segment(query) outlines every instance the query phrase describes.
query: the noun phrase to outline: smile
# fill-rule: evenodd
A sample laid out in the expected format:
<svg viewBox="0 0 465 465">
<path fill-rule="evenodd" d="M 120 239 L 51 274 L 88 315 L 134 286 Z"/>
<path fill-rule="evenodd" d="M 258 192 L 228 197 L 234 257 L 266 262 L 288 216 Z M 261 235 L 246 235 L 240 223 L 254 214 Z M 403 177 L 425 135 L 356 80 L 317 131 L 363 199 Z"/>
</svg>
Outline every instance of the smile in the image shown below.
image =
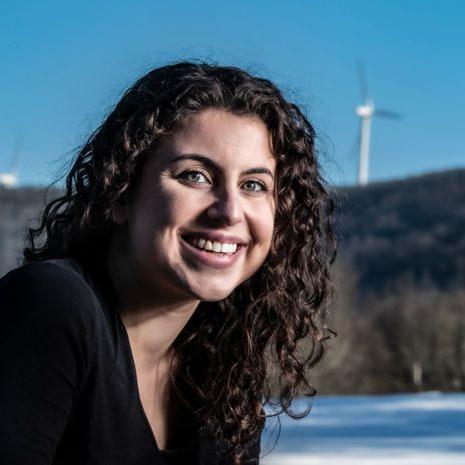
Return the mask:
<svg viewBox="0 0 465 465">
<path fill-rule="evenodd" d="M 237 243 L 223 243 L 216 241 L 212 241 L 204 238 L 198 237 L 186 237 L 185 239 L 191 244 L 195 247 L 201 250 L 205 250 L 209 252 L 215 253 L 228 254 L 235 254 L 239 247 Z"/>
<path fill-rule="evenodd" d="M 185 247 L 191 257 L 195 258 L 197 262 L 216 268 L 221 269 L 231 266 L 242 254 L 246 247 L 245 245 L 228 243 L 221 243 L 216 241 L 212 241 L 199 237 L 185 237 L 181 236 L 181 242 Z"/>
</svg>

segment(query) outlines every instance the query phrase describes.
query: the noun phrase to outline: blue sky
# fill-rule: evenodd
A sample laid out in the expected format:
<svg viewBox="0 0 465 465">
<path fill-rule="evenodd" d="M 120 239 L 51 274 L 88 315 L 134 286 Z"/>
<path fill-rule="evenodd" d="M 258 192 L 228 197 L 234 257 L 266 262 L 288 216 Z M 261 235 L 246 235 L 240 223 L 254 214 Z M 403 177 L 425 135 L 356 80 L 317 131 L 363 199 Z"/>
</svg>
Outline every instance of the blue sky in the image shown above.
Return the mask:
<svg viewBox="0 0 465 465">
<path fill-rule="evenodd" d="M 356 142 L 359 124 L 353 109 L 361 100 L 356 69 L 357 60 L 365 64 L 370 91 L 376 105 L 403 114 L 402 121 L 379 119 L 373 121 L 370 173 L 371 180 L 393 179 L 465 165 L 465 2 L 456 0 L 440 1 L 417 0 L 285 1 L 147 1 L 19 1 L 3 0 L 0 18 L 0 60 L 0 172 L 9 171 L 15 147 L 20 146 L 19 174 L 21 185 L 50 183 L 64 168 L 75 150 L 115 103 L 126 87 L 151 67 L 181 59 L 206 59 L 242 67 L 276 81 L 289 97 L 305 108 L 318 133 L 322 164 L 327 178 L 333 184 L 352 184 L 356 181 L 357 159 Z"/>
</svg>

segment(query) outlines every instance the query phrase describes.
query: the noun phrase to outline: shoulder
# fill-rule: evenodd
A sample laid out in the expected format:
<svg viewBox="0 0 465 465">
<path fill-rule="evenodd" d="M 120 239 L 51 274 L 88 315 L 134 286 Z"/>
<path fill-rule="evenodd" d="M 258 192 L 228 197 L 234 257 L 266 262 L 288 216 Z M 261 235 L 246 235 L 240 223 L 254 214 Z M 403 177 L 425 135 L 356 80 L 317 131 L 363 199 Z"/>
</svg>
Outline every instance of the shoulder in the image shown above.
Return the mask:
<svg viewBox="0 0 465 465">
<path fill-rule="evenodd" d="M 68 259 L 60 259 L 30 263 L 10 272 L 0 279 L 0 303 L 1 315 L 3 320 L 23 318 L 29 316 L 29 318 L 40 317 L 41 319 L 51 317 L 57 322 L 77 319 L 84 323 L 89 323 L 95 310 L 99 306 L 99 302 L 92 288 L 79 271 L 78 266 Z"/>
<path fill-rule="evenodd" d="M 75 262 L 70 259 L 54 259 L 29 263 L 13 270 L 8 273 L 0 279 L 0 285 L 5 286 L 17 286 L 26 284 L 33 287 L 38 285 L 47 287 L 52 286 L 56 286 L 60 284 L 70 285 L 73 289 L 77 289 L 84 284 L 84 280 Z"/>
<path fill-rule="evenodd" d="M 77 397 L 85 387 L 91 373 L 97 365 L 98 327 L 96 321 L 99 303 L 83 276 L 66 260 L 62 259 L 27 264 L 10 272 L 0 280 L 0 370 L 2 378 L 0 385 L 0 450 L 5 444 L 2 438 L 3 431 L 16 432 L 15 444 L 8 444 L 8 449 L 16 453 L 22 448 L 39 455 L 32 445 L 43 452 L 49 446 L 50 454 L 54 454 L 56 446 L 72 414 Z"/>
</svg>

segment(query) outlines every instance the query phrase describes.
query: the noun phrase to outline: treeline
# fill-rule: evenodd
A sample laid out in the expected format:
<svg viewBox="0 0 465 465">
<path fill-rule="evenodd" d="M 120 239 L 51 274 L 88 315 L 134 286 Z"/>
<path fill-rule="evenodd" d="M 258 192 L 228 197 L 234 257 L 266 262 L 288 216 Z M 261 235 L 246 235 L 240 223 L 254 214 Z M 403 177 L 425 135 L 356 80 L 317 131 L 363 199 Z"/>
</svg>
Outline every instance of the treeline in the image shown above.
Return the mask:
<svg viewBox="0 0 465 465">
<path fill-rule="evenodd" d="M 321 393 L 382 393 L 426 390 L 465 391 L 465 169 L 435 173 L 397 181 L 375 183 L 363 188 L 357 187 L 339 189 L 333 192 L 337 207 L 335 217 L 339 246 L 339 256 L 335 266 L 336 300 L 329 316 L 329 327 L 338 333 L 337 337 L 326 342 L 326 355 L 317 367 L 307 372 L 310 383 Z"/>
<path fill-rule="evenodd" d="M 407 283 L 411 286 L 432 287 L 447 291 L 465 285 L 465 169 L 457 169 L 388 182 L 374 183 L 362 188 L 358 187 L 339 189 L 333 193 L 337 203 L 336 222 L 340 247 L 340 257 L 349 264 L 358 274 L 357 289 L 361 294 L 373 293 L 384 294 L 395 292 L 399 282 Z"/>
<path fill-rule="evenodd" d="M 316 368 L 308 373 L 309 381 L 322 393 L 371 393 L 408 392 L 426 390 L 465 391 L 465 287 L 447 291 L 429 286 L 416 286 L 399 283 L 393 292 L 381 295 L 372 293 L 361 296 L 357 289 L 356 279 L 353 271 L 347 265 L 339 264 L 337 272 L 337 300 L 329 318 L 329 327 L 338 333 L 337 337 L 328 341 L 325 357 Z"/>
<path fill-rule="evenodd" d="M 13 189 L 8 189 L 0 186 L 0 277 L 13 268 L 21 264 L 23 251 L 28 233 L 28 228 L 37 226 L 43 210 L 47 202 L 54 198 L 58 197 L 61 191 L 55 188 L 28 187 Z"/>
</svg>

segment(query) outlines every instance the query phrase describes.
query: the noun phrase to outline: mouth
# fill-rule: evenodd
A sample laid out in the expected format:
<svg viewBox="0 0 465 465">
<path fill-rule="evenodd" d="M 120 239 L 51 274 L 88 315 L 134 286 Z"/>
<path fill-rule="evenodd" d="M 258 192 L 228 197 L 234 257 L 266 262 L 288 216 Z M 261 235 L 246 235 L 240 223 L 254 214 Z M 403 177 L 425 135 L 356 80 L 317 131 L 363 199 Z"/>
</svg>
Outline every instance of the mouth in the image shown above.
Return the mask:
<svg viewBox="0 0 465 465">
<path fill-rule="evenodd" d="M 221 243 L 217 243 L 200 238 L 197 236 L 182 235 L 180 238 L 185 250 L 188 252 L 190 258 L 194 258 L 197 263 L 200 263 L 214 268 L 223 269 L 230 266 L 237 261 L 247 247 L 247 245 L 238 243 L 234 244 Z"/>
<path fill-rule="evenodd" d="M 241 248 L 246 246 L 246 244 L 234 242 L 229 243 L 225 242 L 221 243 L 222 242 L 212 241 L 198 236 L 190 235 L 182 235 L 181 238 L 186 242 L 197 249 L 216 255 L 222 256 L 227 255 L 233 255 L 237 253 Z"/>
</svg>

